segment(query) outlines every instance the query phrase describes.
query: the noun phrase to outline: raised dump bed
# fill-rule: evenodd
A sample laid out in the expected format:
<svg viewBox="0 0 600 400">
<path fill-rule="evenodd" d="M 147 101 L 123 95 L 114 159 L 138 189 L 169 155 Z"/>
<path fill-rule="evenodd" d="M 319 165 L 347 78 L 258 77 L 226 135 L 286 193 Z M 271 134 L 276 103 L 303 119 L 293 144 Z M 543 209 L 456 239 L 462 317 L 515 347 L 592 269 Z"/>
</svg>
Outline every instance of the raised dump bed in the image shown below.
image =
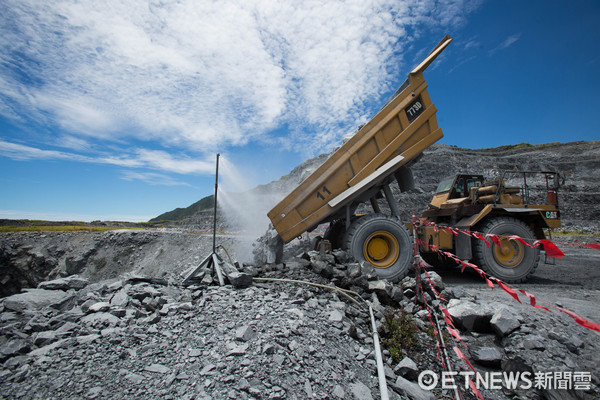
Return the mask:
<svg viewBox="0 0 600 400">
<path fill-rule="evenodd" d="M 403 252 L 407 240 L 410 247 L 410 237 L 405 227 L 395 219 L 380 214 L 376 199 L 384 193 L 393 214 L 397 215 L 397 205 L 391 196 L 388 185 L 392 179 L 397 178 L 401 190 L 412 183 L 412 175 L 405 165 L 416 158 L 427 148 L 444 136 L 436 121 L 436 109 L 429 96 L 423 72 L 447 46 L 453 40 L 447 35 L 420 64 L 409 73 L 408 78 L 383 108 L 347 142 L 331 155 L 329 159 L 268 213 L 275 229 L 286 243 L 325 222 L 332 222 L 327 239 L 335 243 L 349 248 L 356 258 L 362 257 L 379 269 L 380 275 L 392 279 L 398 277 L 389 275 L 391 267 L 406 258 Z M 365 224 L 377 226 L 395 223 L 404 232 L 397 234 L 386 231 L 378 234 L 377 228 L 373 237 L 365 237 L 360 244 L 351 232 L 361 231 L 359 221 L 364 220 L 353 215 L 358 204 L 368 200 L 372 202 L 375 214 L 367 219 L 376 221 Z M 352 251 L 353 246 L 361 249 Z"/>
</svg>

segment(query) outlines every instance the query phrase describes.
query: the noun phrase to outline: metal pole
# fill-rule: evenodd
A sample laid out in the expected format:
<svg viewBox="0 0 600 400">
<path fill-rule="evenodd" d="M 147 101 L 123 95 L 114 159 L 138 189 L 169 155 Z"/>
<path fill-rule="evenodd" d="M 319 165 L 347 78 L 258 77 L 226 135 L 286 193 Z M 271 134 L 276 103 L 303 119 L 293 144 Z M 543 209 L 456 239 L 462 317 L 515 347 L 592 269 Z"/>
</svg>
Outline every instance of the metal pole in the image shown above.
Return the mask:
<svg viewBox="0 0 600 400">
<path fill-rule="evenodd" d="M 213 230 L 213 247 L 212 252 L 216 254 L 216 238 L 217 216 L 217 199 L 218 185 L 218 181 L 219 159 L 220 155 L 221 154 L 217 153 L 216 158 L 216 175 L 215 180 L 214 203 L 214 207 Z M 217 267 L 218 269 L 218 266 L 214 266 Z"/>
<path fill-rule="evenodd" d="M 373 338 L 375 349 L 376 362 L 378 374 L 378 378 L 380 391 L 380 395 L 382 400 L 389 400 L 389 394 L 386 381 L 386 377 L 383 362 L 377 329 L 373 312 L 371 305 L 369 303 L 369 310 L 373 333 Z"/>
<path fill-rule="evenodd" d="M 423 289 L 421 285 L 421 264 L 420 253 L 418 249 L 417 235 L 418 233 L 417 221 L 415 212 L 413 210 L 412 215 L 413 239 L 413 266 L 415 270 L 416 274 L 416 279 L 417 283 L 416 290 L 416 301 L 423 303 L 424 299 Z"/>
<path fill-rule="evenodd" d="M 450 363 L 450 359 L 448 355 L 445 343 L 437 315 L 434 309 L 432 313 L 430 307 L 430 311 L 433 315 L 435 319 L 438 332 L 438 335 L 440 339 L 441 345 L 444 355 L 446 359 L 446 363 L 448 372 L 450 372 L 452 384 L 454 389 L 455 396 L 455 400 L 461 400 L 462 398 L 458 389 L 458 387 L 455 383 L 454 377 L 452 375 L 452 369 Z"/>
</svg>

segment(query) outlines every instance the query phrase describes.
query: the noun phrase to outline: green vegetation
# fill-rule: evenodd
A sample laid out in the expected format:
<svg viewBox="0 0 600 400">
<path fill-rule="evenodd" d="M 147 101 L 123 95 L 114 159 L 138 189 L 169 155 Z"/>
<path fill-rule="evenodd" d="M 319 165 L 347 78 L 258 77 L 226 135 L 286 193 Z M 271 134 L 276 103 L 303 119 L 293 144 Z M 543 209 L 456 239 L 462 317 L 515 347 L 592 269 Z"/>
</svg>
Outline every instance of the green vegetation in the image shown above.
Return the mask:
<svg viewBox="0 0 600 400">
<path fill-rule="evenodd" d="M 205 197 L 189 206 L 185 208 L 177 208 L 171 211 L 162 214 L 150 220 L 149 222 L 154 223 L 166 221 L 177 221 L 191 216 L 198 212 L 213 208 L 214 206 L 214 194 L 209 196 Z"/>
<path fill-rule="evenodd" d="M 585 232 L 581 230 L 572 230 L 562 229 L 557 231 L 553 231 L 552 234 L 554 236 L 583 236 L 600 238 L 600 233 L 594 232 Z"/>
<path fill-rule="evenodd" d="M 438 337 L 435 332 L 435 330 L 433 326 L 429 325 L 427 329 L 426 330 L 427 335 L 434 341 L 438 341 Z M 450 336 L 446 330 L 442 328 L 442 332 L 441 332 L 443 337 L 444 343 L 449 343 L 451 339 Z"/>
<path fill-rule="evenodd" d="M 498 147 L 483 149 L 481 150 L 497 152 L 499 151 L 502 152 L 517 150 L 526 149 L 545 146 L 553 144 L 553 143 L 550 143 L 538 145 L 533 145 L 527 142 L 523 142 L 523 143 L 512 145 L 503 145 Z"/>
<path fill-rule="evenodd" d="M 405 355 L 404 351 L 415 349 L 418 344 L 418 335 L 417 337 L 418 328 L 413 319 L 412 315 L 407 313 L 403 310 L 396 310 L 389 308 L 384 312 L 384 318 L 383 325 L 384 329 L 383 342 L 389 351 L 394 362 L 400 362 Z"/>
<path fill-rule="evenodd" d="M 99 270 L 103 268 L 107 265 L 107 261 L 106 258 L 101 258 L 97 259 L 94 259 L 93 262 L 96 268 L 96 270 Z"/>
<path fill-rule="evenodd" d="M 110 230 L 121 229 L 143 229 L 143 227 L 126 227 L 96 226 L 69 225 L 61 226 L 47 226 L 42 225 L 38 226 L 0 226 L 0 232 L 33 232 L 56 231 L 62 232 L 67 231 L 89 231 L 98 232 Z"/>
<path fill-rule="evenodd" d="M 500 151 L 502 152 L 515 150 L 530 149 L 541 149 L 563 145 L 566 143 L 558 142 L 553 142 L 537 144 L 531 144 L 527 142 L 522 142 L 522 143 L 511 145 L 504 145 L 497 147 L 482 149 L 481 150 L 488 152 L 496 152 Z"/>
</svg>

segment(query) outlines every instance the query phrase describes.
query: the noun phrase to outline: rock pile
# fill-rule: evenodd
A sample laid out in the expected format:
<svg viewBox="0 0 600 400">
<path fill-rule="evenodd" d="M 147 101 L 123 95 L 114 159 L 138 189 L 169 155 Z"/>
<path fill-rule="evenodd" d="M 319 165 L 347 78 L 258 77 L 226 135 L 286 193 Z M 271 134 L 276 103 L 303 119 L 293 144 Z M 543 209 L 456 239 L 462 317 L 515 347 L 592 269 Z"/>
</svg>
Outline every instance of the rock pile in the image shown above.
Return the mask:
<svg viewBox="0 0 600 400">
<path fill-rule="evenodd" d="M 463 338 L 468 348 L 472 360 L 484 370 L 500 371 L 506 374 L 529 371 L 532 380 L 546 376 L 561 376 L 567 374 L 583 373 L 588 376 L 589 390 L 577 390 L 564 379 L 563 389 L 554 384 L 538 390 L 519 390 L 507 391 L 507 394 L 528 398 L 569 399 L 595 398 L 598 394 L 598 376 L 600 362 L 593 354 L 598 352 L 596 344 L 597 333 L 583 329 L 573 322 L 564 319 L 556 320 L 540 311 L 517 310 L 509 304 L 479 300 L 467 297 L 459 299 L 451 299 L 447 305 L 447 309 L 454 322 L 465 334 Z M 586 357 L 580 357 L 585 349 Z"/>
<path fill-rule="evenodd" d="M 265 286 L 258 284 L 240 291 L 228 286 L 191 286 L 186 288 L 128 279 L 89 285 L 81 288 L 81 278 L 65 280 L 45 283 L 46 289 L 32 289 L 3 300 L 0 393 L 7 398 L 230 398 L 346 398 L 356 391 L 369 393 L 374 384 L 367 335 L 361 334 L 363 341 L 356 341 L 345 334 L 350 326 L 358 326 L 359 331 L 365 330 L 365 313 L 354 305 L 345 303 L 329 293 L 291 285 Z"/>
<path fill-rule="evenodd" d="M 369 316 L 361 300 L 356 304 L 337 292 L 311 286 L 286 283 L 257 283 L 245 289 L 214 285 L 203 275 L 203 283 L 185 287 L 170 284 L 164 279 L 134 276 L 94 283 L 76 275 L 42 283 L 38 287 L 4 298 L 1 303 L 0 338 L 0 395 L 10 398 L 242 398 L 259 399 L 344 398 L 371 399 L 378 392 Z M 348 285 L 370 300 L 380 320 L 385 309 L 381 304 L 403 296 L 402 290 L 378 279 L 373 270 L 347 262 L 347 257 L 341 250 L 331 253 L 304 252 L 285 263 L 248 268 L 254 275 L 267 279 L 293 279 L 330 285 L 329 277 L 341 285 Z M 416 378 L 416 369 L 409 359 L 395 369 L 388 352 L 387 375 L 395 399 L 416 388 L 402 377 Z"/>
</svg>

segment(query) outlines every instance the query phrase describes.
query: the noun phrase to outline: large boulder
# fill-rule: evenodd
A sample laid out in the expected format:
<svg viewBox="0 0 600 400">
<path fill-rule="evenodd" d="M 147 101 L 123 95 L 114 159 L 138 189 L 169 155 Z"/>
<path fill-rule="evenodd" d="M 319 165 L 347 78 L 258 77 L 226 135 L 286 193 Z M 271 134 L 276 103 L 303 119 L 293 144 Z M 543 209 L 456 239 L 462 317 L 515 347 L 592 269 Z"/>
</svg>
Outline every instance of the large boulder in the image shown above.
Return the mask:
<svg viewBox="0 0 600 400">
<path fill-rule="evenodd" d="M 434 271 L 429 271 L 422 273 L 420 276 L 421 282 L 426 283 L 431 283 L 435 289 L 436 291 L 440 292 L 445 288 L 444 284 L 440 275 Z"/>
<path fill-rule="evenodd" d="M 358 400 L 373 400 L 373 398 L 370 390 L 368 386 L 359 381 L 350 385 L 350 390 L 353 396 L 352 398 Z"/>
<path fill-rule="evenodd" d="M 457 327 L 463 330 L 481 332 L 489 332 L 492 330 L 490 323 L 493 313 L 491 309 L 485 305 L 471 301 L 452 299 L 448 304 L 447 309 Z"/>
<path fill-rule="evenodd" d="M 272 264 L 281 263 L 283 256 L 283 241 L 275 229 L 270 225 L 269 228 L 263 236 L 257 239 L 255 249 L 253 250 L 254 260 L 257 265 Z"/>
<path fill-rule="evenodd" d="M 65 278 L 61 278 L 49 281 L 41 282 L 38 286 L 39 289 L 54 290 L 67 290 L 72 289 L 79 290 L 83 288 L 88 285 L 88 280 L 77 275 L 73 275 Z"/>
<path fill-rule="evenodd" d="M 396 382 L 391 386 L 397 391 L 403 393 L 411 399 L 414 400 L 435 400 L 435 396 L 429 391 L 422 389 L 418 384 L 411 382 L 406 379 L 402 377 L 397 377 Z"/>
<path fill-rule="evenodd" d="M 496 335 L 500 337 L 504 337 L 520 327 L 521 323 L 520 320 L 520 316 L 516 313 L 507 308 L 499 308 L 493 315 L 490 321 L 491 326 Z"/>
<path fill-rule="evenodd" d="M 10 357 L 25 353 L 31 348 L 28 342 L 21 338 L 15 338 L 3 343 L 0 347 L 0 361 L 3 361 Z"/>
<path fill-rule="evenodd" d="M 497 368 L 501 366 L 501 362 L 503 357 L 503 352 L 498 347 L 494 346 L 471 346 L 469 350 L 472 357 L 474 361 L 480 365 L 487 367 L 492 367 Z"/>
<path fill-rule="evenodd" d="M 60 290 L 30 289 L 26 289 L 25 292 L 6 297 L 4 300 L 4 307 L 9 310 L 20 312 L 27 310 L 40 310 L 46 307 L 50 306 L 54 308 L 60 309 L 73 298 L 73 295 L 64 291 Z"/>
<path fill-rule="evenodd" d="M 404 357 L 396 366 L 394 369 L 394 372 L 410 380 L 416 380 L 419 372 L 416 363 L 412 359 L 408 357 Z"/>
</svg>

